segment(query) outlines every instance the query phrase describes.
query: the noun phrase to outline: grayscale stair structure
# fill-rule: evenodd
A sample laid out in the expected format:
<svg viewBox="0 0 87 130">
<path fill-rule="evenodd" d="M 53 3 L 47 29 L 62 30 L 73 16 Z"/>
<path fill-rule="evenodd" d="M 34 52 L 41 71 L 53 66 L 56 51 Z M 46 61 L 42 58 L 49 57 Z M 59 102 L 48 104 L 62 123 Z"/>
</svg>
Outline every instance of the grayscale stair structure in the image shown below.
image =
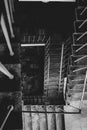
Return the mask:
<svg viewBox="0 0 87 130">
<path fill-rule="evenodd" d="M 77 6 L 75 10 L 75 18 L 76 16 L 74 23 L 74 31 L 72 35 L 72 37 L 70 41 L 71 41 L 71 45 L 69 44 L 70 46 L 69 47 L 68 45 L 67 42 L 69 43 L 69 40 L 67 41 L 66 42 L 67 49 L 70 48 L 71 48 L 71 51 L 69 55 L 68 56 L 68 60 L 66 56 L 65 59 L 67 62 L 65 63 L 67 67 L 66 66 L 67 71 L 66 69 L 67 85 L 66 84 L 67 88 L 67 92 L 66 97 L 68 102 L 70 102 L 74 100 L 76 100 L 81 101 L 80 105 L 82 104 L 83 100 L 86 100 L 87 96 L 87 89 L 86 85 L 87 75 L 87 66 L 86 62 L 87 52 L 87 32 L 86 28 L 87 24 L 87 12 L 86 8 L 87 9 L 86 5 L 87 5 L 86 1 L 79 1 L 81 0 L 77 1 Z M 66 47 L 65 47 L 65 51 L 66 49 Z"/>
<path fill-rule="evenodd" d="M 74 9 L 75 17 L 73 24 L 74 32 L 65 40 L 60 40 L 57 42 L 53 39 L 52 35 L 46 31 L 42 26 L 32 32 L 31 34 L 30 27 L 23 27 L 19 26 L 19 23 L 16 23 L 18 18 L 17 13 L 18 13 L 16 9 L 20 7 L 19 15 L 21 11 L 20 5 L 18 0 L 1 0 L 0 3 L 0 130 L 74 130 L 78 123 L 77 120 L 75 123 L 74 119 L 81 117 L 82 109 L 85 101 L 87 103 L 87 0 L 77 0 L 75 3 L 75 11 Z M 82 118 L 84 121 L 85 126 L 82 128 L 85 130 L 87 129 L 87 120 L 84 118 L 85 114 Z M 23 22 L 24 25 L 27 22 L 23 21 Z M 72 128 L 70 126 L 70 120 L 71 124 Z M 74 120 L 74 125 L 72 124 Z M 81 127 L 77 128 L 76 130 Z"/>
</svg>

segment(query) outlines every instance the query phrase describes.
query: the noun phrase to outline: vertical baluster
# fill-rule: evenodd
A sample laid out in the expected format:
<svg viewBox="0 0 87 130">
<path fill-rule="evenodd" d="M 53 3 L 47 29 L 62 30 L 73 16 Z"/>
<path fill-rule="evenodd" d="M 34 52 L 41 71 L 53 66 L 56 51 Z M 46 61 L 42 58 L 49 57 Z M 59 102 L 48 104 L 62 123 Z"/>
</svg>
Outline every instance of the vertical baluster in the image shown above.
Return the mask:
<svg viewBox="0 0 87 130">
<path fill-rule="evenodd" d="M 32 114 L 32 130 L 40 130 L 40 125 L 39 122 L 40 124 L 39 119 L 39 113 L 32 113 L 31 116 Z M 32 105 L 31 107 L 31 111 L 36 111 L 37 112 L 37 105 Z"/>
</svg>

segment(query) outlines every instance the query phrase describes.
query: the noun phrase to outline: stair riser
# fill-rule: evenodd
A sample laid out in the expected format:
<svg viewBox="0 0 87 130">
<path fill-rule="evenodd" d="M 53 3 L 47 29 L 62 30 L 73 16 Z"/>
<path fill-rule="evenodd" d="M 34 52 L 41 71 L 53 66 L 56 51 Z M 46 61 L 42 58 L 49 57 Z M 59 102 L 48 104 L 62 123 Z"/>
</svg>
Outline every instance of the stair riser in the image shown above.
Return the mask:
<svg viewBox="0 0 87 130">
<path fill-rule="evenodd" d="M 81 39 L 77 40 L 79 37 L 80 36 L 82 35 L 80 34 L 81 35 L 77 34 L 79 35 L 74 35 L 73 42 L 73 44 L 82 44 L 80 45 L 87 43 L 87 34 L 84 35 Z"/>
<path fill-rule="evenodd" d="M 87 61 L 83 60 L 80 60 L 82 61 L 74 62 L 72 60 L 72 64 L 70 65 L 84 65 L 82 66 L 87 65 Z"/>
<path fill-rule="evenodd" d="M 84 84 L 84 79 L 82 80 L 75 80 L 77 81 L 73 80 L 70 80 L 69 83 L 73 85 L 78 84 Z"/>
<path fill-rule="evenodd" d="M 75 31 L 78 32 L 86 32 L 87 30 L 87 22 L 82 26 L 80 28 L 80 26 L 83 22 L 84 21 L 80 22 L 82 21 L 78 22 L 80 21 L 76 22 L 75 23 Z"/>
<path fill-rule="evenodd" d="M 87 65 L 87 57 L 83 59 L 76 62 L 74 61 L 78 59 L 77 57 L 71 57 L 70 61 L 70 65 Z"/>
<path fill-rule="evenodd" d="M 69 83 L 68 88 L 72 90 L 73 88 L 73 90 L 78 89 L 83 89 L 84 84 L 80 84 L 70 85 Z M 86 91 L 87 89 L 87 84 L 86 86 Z"/>
<path fill-rule="evenodd" d="M 76 72 L 74 72 L 71 70 L 70 69 L 69 74 L 78 75 L 85 75 L 86 73 L 86 71 L 87 69 L 84 69 Z"/>
<path fill-rule="evenodd" d="M 75 55 L 87 55 L 87 46 L 86 46 L 78 51 L 78 49 L 81 47 L 77 46 L 73 46 L 72 49 L 72 54 Z"/>
<path fill-rule="evenodd" d="M 73 101 L 81 101 L 82 93 L 83 92 L 78 92 L 80 93 L 72 93 L 70 97 L 68 98 L 69 102 L 70 100 Z M 85 100 L 87 100 L 87 92 L 85 92 L 84 99 Z"/>
<path fill-rule="evenodd" d="M 85 75 L 80 75 L 82 76 L 76 75 L 68 75 L 68 77 L 69 81 L 82 79 L 85 79 Z"/>
</svg>

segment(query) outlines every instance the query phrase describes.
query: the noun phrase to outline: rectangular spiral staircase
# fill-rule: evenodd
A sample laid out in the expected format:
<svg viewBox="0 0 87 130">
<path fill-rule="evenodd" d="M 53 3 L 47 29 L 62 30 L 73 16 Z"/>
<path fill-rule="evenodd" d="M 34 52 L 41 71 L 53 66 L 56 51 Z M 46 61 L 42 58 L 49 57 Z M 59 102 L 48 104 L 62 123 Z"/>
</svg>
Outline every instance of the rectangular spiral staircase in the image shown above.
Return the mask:
<svg viewBox="0 0 87 130">
<path fill-rule="evenodd" d="M 87 29 L 86 31 L 87 23 L 87 1 L 85 0 L 78 0 L 77 2 L 77 6 L 75 12 L 76 20 L 75 18 L 74 27 L 74 32 L 72 36 L 73 37 L 68 39 L 64 45 L 64 53 L 63 64 L 62 62 L 60 63 L 61 59 L 61 48 L 62 47 L 57 44 L 52 44 L 50 40 L 50 38 L 47 43 L 45 41 L 45 45 L 44 78 L 44 94 L 42 95 L 36 96 L 24 95 L 23 87 L 24 87 L 21 81 L 24 81 L 21 77 L 21 69 L 20 54 L 21 46 L 17 40 L 17 37 L 14 38 L 12 34 L 11 23 L 10 22 L 9 34 L 7 38 L 5 34 L 6 32 L 2 32 L 4 28 L 0 28 L 1 32 L 0 38 L 2 42 L 0 44 L 0 65 L 1 69 L 0 76 L 0 81 L 3 87 L 0 88 L 0 107 L 1 105 L 0 110 L 3 113 L 0 113 L 0 122 L 1 130 L 65 130 L 64 118 L 64 114 L 60 114 L 60 112 L 64 110 L 63 106 L 65 103 L 63 95 L 64 85 L 64 78 L 67 77 L 67 85 L 65 89 L 64 94 L 66 102 L 76 101 L 76 100 L 80 101 L 84 99 L 85 100 L 87 100 L 87 87 L 86 83 L 87 75 L 87 41 Z M 7 116 L 7 113 L 11 112 L 12 110 L 12 112 L 5 124 L 4 123 L 5 120 Z M 14 56 L 9 55 L 11 54 L 12 50 L 14 51 Z M 9 40 L 11 40 L 11 46 L 9 46 L 8 41 Z M 60 78 L 60 70 L 62 70 L 61 79 Z M 5 21 L 8 18 L 4 15 Z M 62 63 L 62 68 L 59 67 L 61 63 Z M 28 37 L 29 43 L 30 41 L 30 37 Z M 14 75 L 14 79 L 11 79 L 13 75 Z M 14 106 L 14 111 L 12 107 L 12 106 Z M 4 33 L 4 40 L 3 37 L 3 33 Z M 40 42 L 43 43 L 42 39 Z M 13 24 L 12 24 L 13 27 L 15 25 Z M 58 83 L 58 79 L 60 80 Z M 3 21 L 3 16 L 2 19 Z M 7 46 L 6 44 L 7 41 Z M 4 72 L 2 71 L 5 70 Z M 10 50 L 10 54 L 9 53 Z"/>
</svg>

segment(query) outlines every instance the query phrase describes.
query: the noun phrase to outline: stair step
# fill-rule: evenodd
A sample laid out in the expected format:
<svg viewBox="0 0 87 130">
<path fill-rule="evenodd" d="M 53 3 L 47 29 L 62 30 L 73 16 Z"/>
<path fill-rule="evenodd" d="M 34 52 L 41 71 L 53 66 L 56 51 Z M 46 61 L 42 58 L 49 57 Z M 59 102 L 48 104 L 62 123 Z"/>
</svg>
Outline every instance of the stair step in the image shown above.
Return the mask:
<svg viewBox="0 0 87 130">
<path fill-rule="evenodd" d="M 87 29 L 87 19 L 83 20 L 78 20 L 74 21 L 75 31 L 76 32 L 86 32 L 87 31 L 86 27 Z"/>
<path fill-rule="evenodd" d="M 82 55 L 84 56 L 76 55 L 78 56 L 75 55 L 70 56 L 73 58 L 71 58 L 72 62 L 71 60 L 72 65 L 74 62 L 77 66 L 77 63 L 79 66 L 81 62 L 81 65 L 85 65 L 84 62 L 86 63 L 87 55 Z"/>
<path fill-rule="evenodd" d="M 48 85 L 53 86 L 57 86 L 58 82 L 58 80 L 56 81 L 52 81 L 45 83 Z M 44 85 L 45 85 L 45 84 L 44 83 Z"/>
<path fill-rule="evenodd" d="M 51 89 L 49 90 L 53 89 L 56 90 L 54 89 L 58 89 L 58 83 L 54 84 L 56 85 L 53 84 L 53 85 L 49 83 L 45 85 L 46 90 L 47 89 Z"/>
<path fill-rule="evenodd" d="M 83 44 L 85 45 L 77 45 L 77 44 L 72 46 L 72 49 L 73 53 L 72 51 L 73 55 L 87 55 L 87 43 Z"/>
<path fill-rule="evenodd" d="M 87 32 L 83 32 L 85 33 L 73 33 L 73 44 L 82 44 L 80 45 L 87 43 Z"/>
<path fill-rule="evenodd" d="M 68 79 L 72 81 L 72 80 L 76 80 L 85 79 L 85 75 L 80 75 L 82 76 L 78 75 L 68 75 Z"/>
<path fill-rule="evenodd" d="M 70 85 L 80 84 L 84 84 L 84 79 L 77 79 L 75 80 L 71 80 L 69 81 Z"/>
<path fill-rule="evenodd" d="M 87 67 L 87 66 L 70 66 L 70 74 L 77 74 L 81 75 L 86 73 Z"/>
<path fill-rule="evenodd" d="M 83 88 L 72 88 L 74 89 L 69 89 L 68 92 L 70 94 L 75 93 L 79 93 L 83 92 Z M 86 87 L 85 92 L 87 92 L 87 88 Z"/>
<path fill-rule="evenodd" d="M 84 7 L 77 7 L 76 12 L 77 20 L 85 20 L 87 17 L 87 7 L 83 6 Z"/>
<path fill-rule="evenodd" d="M 67 85 L 68 89 L 83 89 L 84 85 L 85 84 L 70 84 L 68 83 Z M 86 90 L 87 88 L 87 83 L 86 85 Z"/>
<path fill-rule="evenodd" d="M 82 92 L 78 92 L 80 93 L 74 93 L 70 94 L 69 99 L 71 101 L 80 101 L 82 96 Z M 84 96 L 84 100 L 87 100 L 87 92 L 85 92 Z"/>
</svg>

